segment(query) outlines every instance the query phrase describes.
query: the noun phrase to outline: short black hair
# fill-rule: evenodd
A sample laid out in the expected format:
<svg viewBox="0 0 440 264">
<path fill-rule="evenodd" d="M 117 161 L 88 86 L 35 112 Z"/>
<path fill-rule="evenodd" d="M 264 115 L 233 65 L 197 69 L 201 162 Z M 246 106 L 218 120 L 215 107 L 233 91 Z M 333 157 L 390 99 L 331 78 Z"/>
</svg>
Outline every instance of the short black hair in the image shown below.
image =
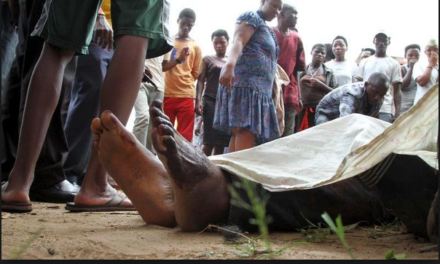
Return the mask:
<svg viewBox="0 0 440 264">
<path fill-rule="evenodd" d="M 335 59 L 336 58 L 333 52 L 332 47 L 333 45 L 330 43 L 326 43 L 325 45 L 324 43 L 324 47 L 326 50 L 326 56 L 328 56 L 332 59 Z"/>
<path fill-rule="evenodd" d="M 367 81 L 369 83 L 370 83 L 375 86 L 379 86 L 383 84 L 384 86 L 388 88 L 390 86 L 389 84 L 390 82 L 388 76 L 381 72 L 376 72 L 372 74 L 371 74 Z"/>
<path fill-rule="evenodd" d="M 370 55 L 374 55 L 375 54 L 375 50 L 371 48 L 364 48 L 363 47 L 362 52 L 367 51 L 368 51 L 372 54 Z"/>
<path fill-rule="evenodd" d="M 333 39 L 332 44 L 333 44 L 335 40 L 339 39 L 343 41 L 344 41 L 345 44 L 348 48 L 348 43 L 345 37 L 339 35 L 337 36 Z"/>
<path fill-rule="evenodd" d="M 312 48 L 312 53 L 314 49 L 318 47 L 320 47 L 327 51 L 326 49 L 326 45 L 322 43 L 319 43 L 315 44 Z"/>
<path fill-rule="evenodd" d="M 283 13 L 287 11 L 291 11 L 292 13 L 296 14 L 298 13 L 296 8 L 288 4 L 283 4 L 281 11 L 281 13 Z"/>
<path fill-rule="evenodd" d="M 219 30 L 214 31 L 211 36 L 211 40 L 215 39 L 213 38 L 215 37 L 219 37 L 224 36 L 228 42 L 229 40 L 229 36 L 226 30 L 221 29 L 217 29 Z"/>
<path fill-rule="evenodd" d="M 409 49 L 419 49 L 417 50 L 421 51 L 421 47 L 417 44 L 411 44 L 405 47 L 405 57 Z"/>
<path fill-rule="evenodd" d="M 182 10 L 179 14 L 178 20 L 179 19 L 185 18 L 183 17 L 189 18 L 194 20 L 195 23 L 196 19 L 196 15 L 195 12 L 191 9 L 190 8 L 186 8 Z"/>
</svg>

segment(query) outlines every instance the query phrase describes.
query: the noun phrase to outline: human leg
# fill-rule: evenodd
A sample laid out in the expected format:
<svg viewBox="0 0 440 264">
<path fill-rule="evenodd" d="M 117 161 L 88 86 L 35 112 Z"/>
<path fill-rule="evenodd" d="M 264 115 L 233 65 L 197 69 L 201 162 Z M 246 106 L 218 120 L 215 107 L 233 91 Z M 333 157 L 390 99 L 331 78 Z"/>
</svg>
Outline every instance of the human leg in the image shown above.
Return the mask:
<svg viewBox="0 0 440 264">
<path fill-rule="evenodd" d="M 230 149 L 230 152 L 243 150 L 251 148 L 255 146 L 255 135 L 248 130 L 243 128 L 232 128 L 232 131 L 234 139 L 234 143 L 233 150 Z"/>
<path fill-rule="evenodd" d="M 103 84 L 100 100 L 100 113 L 104 110 L 111 110 L 118 118 L 122 124 L 126 124 L 131 112 L 139 90 L 140 81 L 142 77 L 142 72 L 144 65 L 145 55 L 148 45 L 148 38 L 126 35 L 116 38 L 116 48 L 109 68 Z M 118 192 L 108 184 L 105 168 L 100 163 L 99 158 L 94 148 L 91 153 L 83 183 L 80 191 L 75 198 L 75 204 L 104 204 L 111 200 Z M 131 203 L 127 199 L 124 203 Z"/>
<path fill-rule="evenodd" d="M 293 104 L 285 104 L 284 107 L 284 118 L 285 126 L 284 131 L 282 137 L 283 137 L 294 134 L 295 128 L 295 118 L 297 114 L 296 110 Z"/>
<path fill-rule="evenodd" d="M 71 94 L 71 102 L 69 106 L 68 115 L 64 129 L 69 147 L 69 151 L 64 166 L 64 171 L 70 182 L 81 182 L 86 168 L 88 159 L 90 155 L 93 139 L 90 125 L 93 119 L 98 116 L 99 98 L 103 81 L 107 72 L 107 69 L 114 52 L 113 50 L 109 51 L 91 43 L 89 47 L 89 55 L 78 56 L 78 64 L 74 82 Z"/>
<path fill-rule="evenodd" d="M 167 116 L 162 112 L 160 103 L 156 101 L 152 105 L 150 112 L 154 127 L 153 132 L 153 143 L 159 157 L 166 169 L 171 180 L 174 192 L 174 207 L 176 220 L 180 228 L 185 231 L 199 231 L 206 227 L 209 223 L 216 223 L 223 220 L 227 217 L 229 206 L 229 193 L 227 187 L 229 181 L 221 169 L 213 164 L 202 152 L 194 148 L 191 143 L 184 139 L 179 133 L 175 133 L 175 131 Z"/>
<path fill-rule="evenodd" d="M 92 130 L 94 134 L 94 143 L 95 147 L 98 151 L 100 160 L 107 171 L 118 183 L 120 187 L 128 196 L 145 222 L 162 226 L 171 227 L 177 226 L 174 216 L 173 193 L 170 181 L 166 171 L 159 159 L 155 156 L 128 131 L 125 128 L 110 111 L 104 111 L 100 119 L 96 118 L 92 124 Z"/>
<path fill-rule="evenodd" d="M 39 62 L 37 64 L 31 79 L 21 128 L 16 161 L 10 175 L 8 186 L 2 196 L 2 200 L 6 201 L 23 202 L 29 202 L 29 190 L 34 178 L 34 172 L 36 165 L 52 116 L 54 112 L 60 95 L 64 69 L 67 64 L 73 57 L 73 51 L 69 51 L 57 49 L 45 43 Z M 52 75 L 52 79 L 47 77 Z"/>
</svg>

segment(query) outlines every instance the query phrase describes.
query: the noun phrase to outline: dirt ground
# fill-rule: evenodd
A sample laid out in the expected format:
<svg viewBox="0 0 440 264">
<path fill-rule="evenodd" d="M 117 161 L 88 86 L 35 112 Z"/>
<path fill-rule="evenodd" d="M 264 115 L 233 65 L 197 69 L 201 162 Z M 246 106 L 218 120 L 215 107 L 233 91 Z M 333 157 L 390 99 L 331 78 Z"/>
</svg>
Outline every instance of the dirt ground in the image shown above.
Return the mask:
<svg viewBox="0 0 440 264">
<path fill-rule="evenodd" d="M 1 259 L 104 259 L 108 260 L 129 259 L 352 259 L 335 234 L 328 234 L 325 229 L 309 229 L 293 233 L 270 233 L 272 252 L 263 253 L 255 248 L 262 248 L 253 244 L 261 242 L 256 234 L 246 234 L 251 240 L 243 238 L 234 243 L 226 241 L 216 228 L 200 233 L 184 233 L 177 228 L 171 229 L 145 224 L 136 212 L 94 213 L 70 213 L 64 209 L 64 205 L 33 202 L 34 212 L 23 214 L 11 214 L 2 212 L 2 248 Z M 439 259 L 438 247 L 424 240 L 404 232 L 402 227 L 396 228 L 399 224 L 370 227 L 355 227 L 345 232 L 347 242 L 356 259 L 371 259 L 384 260 L 388 251 L 393 250 L 396 255 L 404 253 L 406 259 L 419 259 L 434 260 Z"/>
</svg>

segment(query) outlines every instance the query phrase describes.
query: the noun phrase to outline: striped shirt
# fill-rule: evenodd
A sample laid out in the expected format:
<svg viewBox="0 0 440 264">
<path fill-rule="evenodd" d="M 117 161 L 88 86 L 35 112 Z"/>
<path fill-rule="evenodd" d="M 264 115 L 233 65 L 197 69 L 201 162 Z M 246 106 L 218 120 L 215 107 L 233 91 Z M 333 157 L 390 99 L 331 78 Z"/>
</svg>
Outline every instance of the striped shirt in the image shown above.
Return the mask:
<svg viewBox="0 0 440 264">
<path fill-rule="evenodd" d="M 374 117 L 377 117 L 381 106 L 382 106 L 383 101 L 373 105 L 368 103 L 365 84 L 364 82 L 357 82 L 344 85 L 335 89 L 326 95 L 320 102 L 316 108 L 315 121 L 317 125 L 324 123 L 337 118 L 346 116 L 355 113 L 362 114 Z"/>
</svg>

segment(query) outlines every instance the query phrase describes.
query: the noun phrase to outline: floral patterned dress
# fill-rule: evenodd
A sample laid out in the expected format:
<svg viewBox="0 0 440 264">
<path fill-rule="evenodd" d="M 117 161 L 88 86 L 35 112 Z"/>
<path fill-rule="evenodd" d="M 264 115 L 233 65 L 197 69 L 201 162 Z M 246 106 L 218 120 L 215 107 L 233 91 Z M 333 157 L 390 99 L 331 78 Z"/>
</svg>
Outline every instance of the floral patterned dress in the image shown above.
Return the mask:
<svg viewBox="0 0 440 264">
<path fill-rule="evenodd" d="M 273 84 L 277 69 L 277 59 L 279 50 L 275 34 L 271 28 L 267 26 L 261 15 L 260 11 L 255 12 L 247 12 L 243 14 L 238 18 L 236 23 L 239 24 L 243 21 L 255 28 L 255 32 L 244 48 L 242 53 L 235 66 L 235 79 L 229 94 L 226 86 L 220 85 L 217 93 L 214 122 L 213 125 L 215 129 L 226 132 L 230 134 L 231 128 L 235 127 L 248 129 L 255 137 L 257 144 L 265 143 L 280 137 L 280 134 L 276 112 L 275 105 L 272 99 L 273 88 Z"/>
</svg>

